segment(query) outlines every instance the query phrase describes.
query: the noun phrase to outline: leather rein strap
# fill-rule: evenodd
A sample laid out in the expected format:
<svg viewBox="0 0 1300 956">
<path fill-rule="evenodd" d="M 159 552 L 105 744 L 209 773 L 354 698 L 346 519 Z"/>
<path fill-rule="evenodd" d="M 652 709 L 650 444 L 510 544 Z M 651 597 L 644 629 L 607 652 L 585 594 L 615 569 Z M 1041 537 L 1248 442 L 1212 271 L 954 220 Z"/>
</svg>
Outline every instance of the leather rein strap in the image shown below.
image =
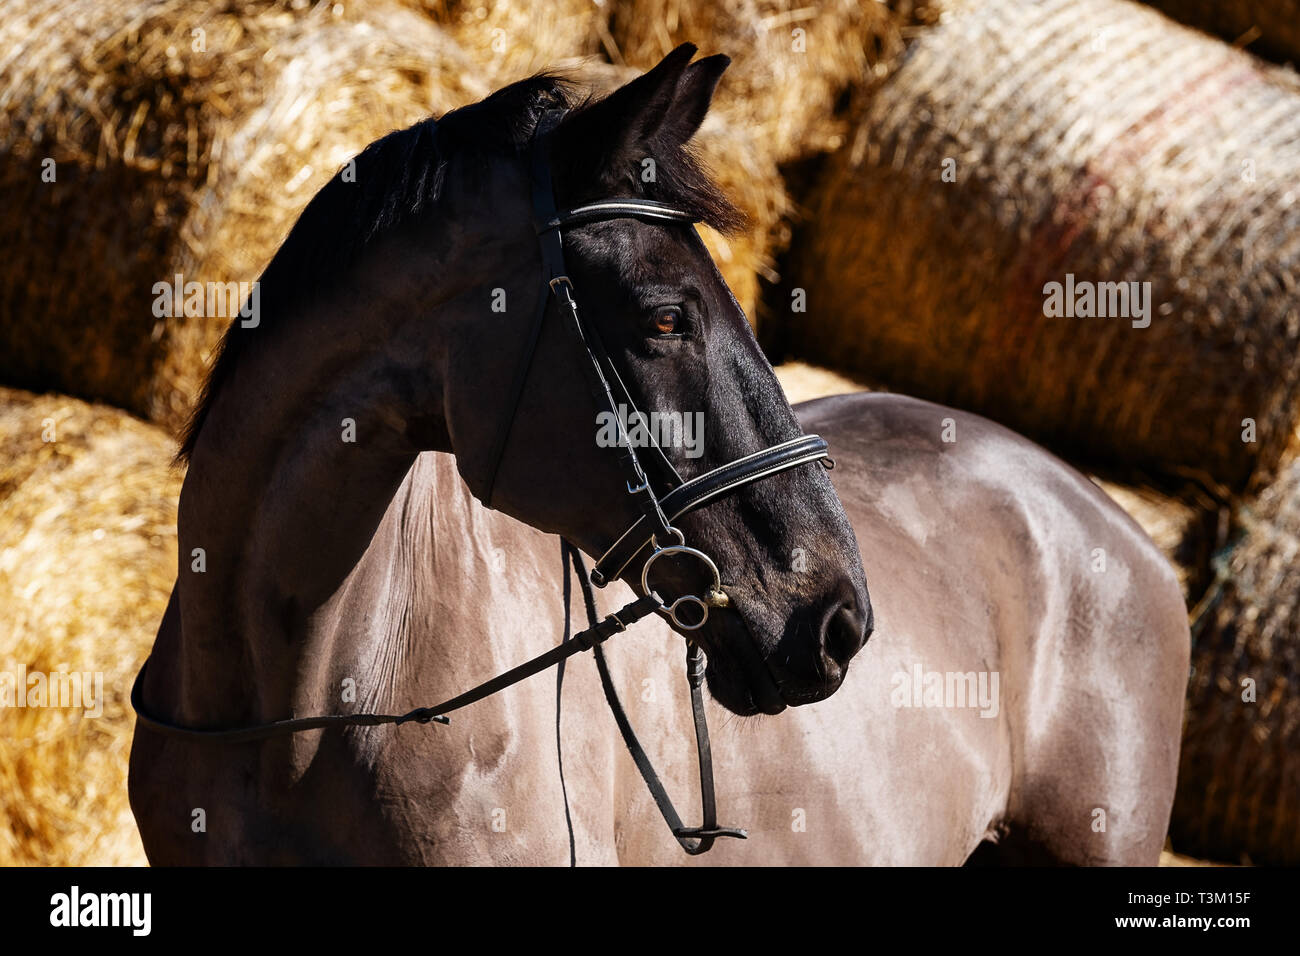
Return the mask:
<svg viewBox="0 0 1300 956">
<path fill-rule="evenodd" d="M 612 412 L 619 429 L 618 455 L 628 491 L 642 514 L 599 560 L 589 575 L 577 549 L 564 540 L 566 597 L 570 562 L 579 581 L 590 626 L 569 638 L 567 600 L 565 638 L 549 651 L 439 704 L 398 714 L 343 714 L 285 719 L 231 729 L 184 726 L 149 715 L 142 702 L 147 659 L 134 681 L 130 698 L 140 726 L 165 736 L 203 742 L 238 744 L 307 731 L 409 723 L 450 723 L 447 714 L 492 695 L 551 667 L 557 667 L 557 747 L 559 743 L 559 699 L 563 663 L 578 653 L 593 649 L 607 703 L 631 756 L 675 839 L 689 855 L 705 853 L 719 837 L 746 838 L 745 830 L 718 826 L 709 736 L 703 703 L 704 657 L 698 645 L 687 639 L 687 670 L 698 755 L 703 822 L 697 829 L 684 826 L 630 723 L 616 691 L 600 644 L 653 612 L 664 613 L 684 631 L 701 627 L 716 597 L 726 603 L 716 565 L 705 553 L 685 545 L 684 535 L 671 524 L 682 515 L 756 481 L 811 462 L 830 464 L 825 441 L 815 435 L 799 436 L 683 481 L 662 449 L 652 441 L 644 450 L 666 492 L 660 499 L 623 425 L 619 404 L 641 415 L 595 330 L 583 324 L 565 264 L 561 229 L 570 226 L 630 217 L 649 222 L 692 225 L 698 217 L 661 203 L 638 199 L 613 199 L 557 211 L 549 167 L 549 141 L 565 112 L 552 109 L 541 117 L 531 143 L 533 218 L 541 253 L 544 282 L 507 397 L 507 411 L 490 450 L 491 467 L 483 500 L 490 508 L 495 482 L 552 298 L 558 302 L 565 326 L 582 348 L 581 368 L 598 410 Z M 646 582 L 652 561 L 669 553 L 693 557 L 711 571 L 714 585 L 706 597 L 682 596 L 669 606 Z M 598 621 L 592 584 L 601 587 L 622 574 L 649 545 L 654 549 L 642 566 L 640 597 Z M 693 601 L 702 617 L 697 621 L 680 618 L 677 607 Z"/>
<path fill-rule="evenodd" d="M 349 714 L 286 719 L 232 729 L 210 729 L 173 724 L 149 715 L 143 706 L 142 691 L 148 660 L 142 666 L 133 684 L 130 700 L 141 725 L 166 736 L 217 743 L 234 744 L 262 740 L 281 735 L 339 727 L 435 722 L 446 724 L 450 722 L 446 715 L 494 694 L 594 647 L 659 609 L 661 605 L 656 595 L 648 595 L 634 601 L 600 621 L 593 621 L 589 627 L 569 640 L 526 662 L 442 703 L 414 709 L 402 714 Z"/>
</svg>

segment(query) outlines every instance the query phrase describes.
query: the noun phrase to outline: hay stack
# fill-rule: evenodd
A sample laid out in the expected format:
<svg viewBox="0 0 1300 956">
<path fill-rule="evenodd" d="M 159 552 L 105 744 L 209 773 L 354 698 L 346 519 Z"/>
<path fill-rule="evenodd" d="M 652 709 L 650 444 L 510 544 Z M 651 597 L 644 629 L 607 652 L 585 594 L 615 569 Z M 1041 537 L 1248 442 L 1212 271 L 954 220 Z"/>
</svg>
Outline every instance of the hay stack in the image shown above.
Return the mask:
<svg viewBox="0 0 1300 956">
<path fill-rule="evenodd" d="M 1257 464 L 1275 463 L 1290 434 L 1300 369 L 1300 190 L 1300 85 L 1295 76 L 1175 24 L 1151 9 L 1119 0 L 987 0 L 927 31 L 864 108 L 850 146 L 835 155 L 820 178 L 773 310 L 784 328 L 768 345 L 814 361 L 845 368 L 931 399 L 980 411 L 1078 458 L 1127 462 L 1154 473 L 1196 471 L 1240 489 Z M 1044 286 L 1067 281 L 1067 273 L 1087 282 L 1151 282 L 1151 325 L 1136 329 L 1128 318 L 1046 318 Z M 791 314 L 789 292 L 806 290 L 807 313 Z M 1257 443 L 1242 442 L 1245 418 L 1255 420 Z M 944 182 L 945 160 L 954 160 L 955 182 Z"/>
<path fill-rule="evenodd" d="M 1181 22 L 1216 35 L 1226 41 L 1243 46 L 1253 52 L 1278 62 L 1295 64 L 1300 63 L 1300 0 L 1143 0 Z"/>
<path fill-rule="evenodd" d="M 792 405 L 818 398 L 869 390 L 866 386 L 830 370 L 798 362 L 792 362 L 776 366 L 774 370 L 788 400 Z"/>
<path fill-rule="evenodd" d="M 696 146 L 700 155 L 727 196 L 746 214 L 749 224 L 740 234 L 724 237 L 707 226 L 698 228 L 703 240 L 752 325 L 758 327 L 761 281 L 777 281 L 776 260 L 786 247 L 790 237 L 788 223 L 793 207 L 777 164 L 760 141 L 761 132 L 724 102 L 719 108 L 711 111 L 697 136 Z"/>
<path fill-rule="evenodd" d="M 123 865 L 143 862 L 143 854 L 127 802 L 126 771 L 133 723 L 128 700 L 132 677 L 150 647 L 176 575 L 175 510 L 182 476 L 168 467 L 173 445 L 164 433 L 119 411 L 62 397 L 0 389 L 0 658 L 0 673 L 101 672 L 104 696 L 102 717 L 92 718 L 73 708 L 0 708 L 0 865 Z"/>
<path fill-rule="evenodd" d="M 0 64 L 0 186 L 9 200 L 0 216 L 0 246 L 8 252 L 0 277 L 0 373 L 10 382 L 98 397 L 173 426 L 185 417 L 208 354 L 228 318 L 160 319 L 153 315 L 153 285 L 180 271 L 188 282 L 253 281 L 311 195 L 345 160 L 384 132 L 480 97 L 488 90 L 471 65 L 431 22 L 414 12 L 380 4 L 309 4 L 280 0 L 228 6 L 197 0 L 155 0 L 122 7 L 93 0 L 26 0 L 12 5 L 0 26 L 0 48 L 11 52 Z M 55 183 L 42 182 L 43 159 L 54 159 Z"/>
<path fill-rule="evenodd" d="M 1244 857 L 1256 863 L 1294 865 L 1300 862 L 1300 458 L 1291 457 L 1277 479 L 1260 493 L 1236 508 L 1236 540 L 1216 560 L 1217 579 L 1193 614 L 1193 670 L 1188 692 L 1188 711 L 1171 832 L 1175 850 L 1236 862 Z M 1245 679 L 1254 680 L 1254 702 L 1243 700 Z"/>
</svg>

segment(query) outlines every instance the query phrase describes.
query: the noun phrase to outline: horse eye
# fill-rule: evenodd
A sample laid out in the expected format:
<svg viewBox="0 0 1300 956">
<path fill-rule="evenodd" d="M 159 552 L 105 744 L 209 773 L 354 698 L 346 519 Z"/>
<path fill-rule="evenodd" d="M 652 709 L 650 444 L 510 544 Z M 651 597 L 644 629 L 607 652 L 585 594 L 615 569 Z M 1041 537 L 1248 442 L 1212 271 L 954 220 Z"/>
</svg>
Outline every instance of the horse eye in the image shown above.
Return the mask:
<svg viewBox="0 0 1300 956">
<path fill-rule="evenodd" d="M 673 306 L 666 306 L 656 310 L 653 321 L 653 328 L 657 333 L 667 335 L 679 332 L 681 324 L 682 314 L 680 308 Z"/>
</svg>

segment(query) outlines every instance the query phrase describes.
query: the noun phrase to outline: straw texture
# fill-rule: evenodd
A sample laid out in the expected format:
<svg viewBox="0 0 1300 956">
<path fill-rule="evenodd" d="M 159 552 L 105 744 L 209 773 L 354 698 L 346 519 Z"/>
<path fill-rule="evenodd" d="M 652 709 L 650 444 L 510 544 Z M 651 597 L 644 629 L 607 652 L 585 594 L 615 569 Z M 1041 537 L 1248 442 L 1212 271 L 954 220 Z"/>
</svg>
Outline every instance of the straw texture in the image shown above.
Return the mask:
<svg viewBox="0 0 1300 956">
<path fill-rule="evenodd" d="M 608 27 L 609 11 L 603 0 L 405 0 L 398 0 L 401 4 L 419 12 L 441 26 L 476 66 L 476 71 L 493 89 L 542 71 L 570 70 L 585 59 L 614 52 Z M 611 59 L 619 63 L 616 52 Z"/>
<path fill-rule="evenodd" d="M 867 100 L 850 146 L 835 154 L 804 204 L 808 208 L 773 313 L 777 349 L 885 381 L 893 387 L 984 413 L 1053 446 L 1068 456 L 1143 468 L 1157 474 L 1198 474 L 1240 490 L 1257 466 L 1275 464 L 1291 432 L 1300 367 L 1300 89 L 1293 75 L 1173 23 L 1153 10 L 1120 0 L 987 0 L 923 33 L 895 74 Z M 1149 282 L 1149 328 L 1134 327 L 1141 317 L 1047 317 L 1048 283 Z M 806 294 L 807 312 L 793 312 L 795 289 Z"/>
<path fill-rule="evenodd" d="M 133 722 L 128 699 L 132 678 L 152 643 L 175 578 L 177 563 L 175 518 L 181 475 L 168 467 L 173 445 L 163 432 L 120 411 L 63 397 L 0 388 L 0 627 L 0 672 L 16 683 L 23 674 L 102 673 L 102 715 L 95 718 L 79 707 L 0 707 L 0 865 L 118 865 L 143 863 L 143 854 L 127 801 L 126 772 Z"/>
<path fill-rule="evenodd" d="M 1185 731 L 1171 832 L 1175 850 L 1233 861 L 1293 865 L 1300 863 L 1300 633 L 1300 459 L 1291 456 L 1275 482 L 1236 508 L 1234 541 L 1216 558 L 1216 580 L 1193 613 L 1193 660 Z"/>
<path fill-rule="evenodd" d="M 903 49 L 903 32 L 910 23 L 929 18 L 932 4 L 907 0 L 885 3 L 874 0 L 834 0 L 817 4 L 778 0 L 726 0 L 704 3 L 693 0 L 610 0 L 610 31 L 621 56 L 631 65 L 647 69 L 680 42 L 697 42 L 706 53 L 725 53 L 734 59 L 720 95 L 723 102 L 740 102 L 761 130 L 767 148 L 780 163 L 840 145 L 845 129 L 838 101 L 846 90 L 877 69 L 882 71 Z"/>
<path fill-rule="evenodd" d="M 424 16 L 385 3 L 316 5 L 287 2 L 212 4 L 202 0 L 148 0 L 123 7 L 94 0 L 30 0 L 7 7 L 0 36 L 0 185 L 8 200 L 0 214 L 0 246 L 8 250 L 0 276 L 0 375 L 8 382 L 101 398 L 171 426 L 183 421 L 213 345 L 230 317 L 162 318 L 155 315 L 153 285 L 177 274 L 200 283 L 254 280 L 311 194 L 353 154 L 385 132 L 488 93 L 470 62 Z M 43 181 L 48 160 L 53 160 L 54 182 Z"/>
</svg>

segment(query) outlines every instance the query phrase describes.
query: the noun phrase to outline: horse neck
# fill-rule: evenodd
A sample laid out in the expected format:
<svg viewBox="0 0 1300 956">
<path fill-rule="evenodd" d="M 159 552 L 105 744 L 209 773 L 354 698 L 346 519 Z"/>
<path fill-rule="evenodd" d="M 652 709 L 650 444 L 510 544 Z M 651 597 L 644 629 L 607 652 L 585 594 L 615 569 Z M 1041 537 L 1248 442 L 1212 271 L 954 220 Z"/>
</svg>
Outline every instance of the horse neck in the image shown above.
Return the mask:
<svg viewBox="0 0 1300 956">
<path fill-rule="evenodd" d="M 324 675 L 319 662 L 333 657 L 342 598 L 363 579 L 370 588 L 384 576 L 367 573 L 397 560 L 393 530 L 384 531 L 385 519 L 422 449 L 449 450 L 440 405 L 439 358 L 427 339 L 430 322 L 410 321 L 411 289 L 401 290 L 402 276 L 388 274 L 349 283 L 349 295 L 277 327 L 269 323 L 255 349 L 245 352 L 214 398 L 192 455 L 179 509 L 179 703 L 186 720 L 216 723 L 283 716 L 286 707 L 321 707 L 311 674 Z M 403 596 L 391 593 L 371 604 L 400 614 Z"/>
</svg>

